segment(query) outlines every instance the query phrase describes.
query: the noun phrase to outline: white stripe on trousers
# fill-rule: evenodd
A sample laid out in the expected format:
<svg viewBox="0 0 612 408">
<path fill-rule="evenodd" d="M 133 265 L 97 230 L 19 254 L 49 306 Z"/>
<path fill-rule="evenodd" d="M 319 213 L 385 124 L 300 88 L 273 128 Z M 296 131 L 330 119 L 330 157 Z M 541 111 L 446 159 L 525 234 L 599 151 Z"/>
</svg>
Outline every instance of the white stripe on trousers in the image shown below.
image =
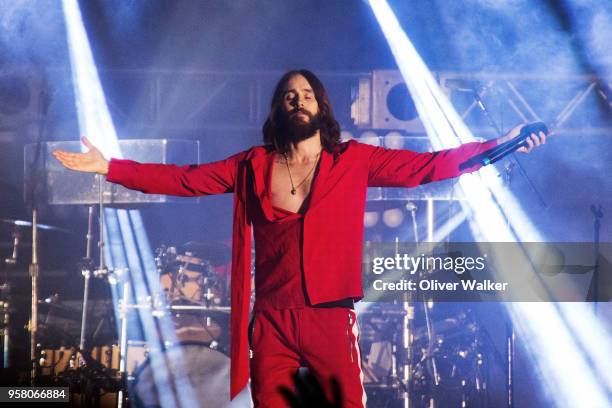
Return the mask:
<svg viewBox="0 0 612 408">
<path fill-rule="evenodd" d="M 351 340 L 355 351 L 357 356 L 356 360 L 358 365 L 360 381 L 362 392 L 362 402 L 363 408 L 366 408 L 367 396 L 363 385 L 364 381 L 364 375 L 362 370 L 361 355 L 359 344 L 359 331 L 357 323 L 357 317 L 355 311 L 351 310 L 349 312 L 351 315 L 351 332 L 352 336 Z"/>
</svg>

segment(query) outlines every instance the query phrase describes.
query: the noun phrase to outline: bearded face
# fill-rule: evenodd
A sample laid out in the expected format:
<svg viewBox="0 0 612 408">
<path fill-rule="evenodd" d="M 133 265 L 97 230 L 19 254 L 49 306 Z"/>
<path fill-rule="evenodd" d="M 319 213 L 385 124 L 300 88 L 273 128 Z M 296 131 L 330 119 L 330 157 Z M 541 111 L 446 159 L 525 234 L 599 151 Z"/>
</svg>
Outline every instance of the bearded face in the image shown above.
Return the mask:
<svg viewBox="0 0 612 408">
<path fill-rule="evenodd" d="M 321 129 L 321 121 L 320 114 L 313 114 L 302 108 L 296 108 L 288 112 L 280 112 L 281 116 L 279 122 L 279 133 L 288 139 L 292 144 L 296 144 L 301 141 L 312 137 L 317 131 Z"/>
</svg>

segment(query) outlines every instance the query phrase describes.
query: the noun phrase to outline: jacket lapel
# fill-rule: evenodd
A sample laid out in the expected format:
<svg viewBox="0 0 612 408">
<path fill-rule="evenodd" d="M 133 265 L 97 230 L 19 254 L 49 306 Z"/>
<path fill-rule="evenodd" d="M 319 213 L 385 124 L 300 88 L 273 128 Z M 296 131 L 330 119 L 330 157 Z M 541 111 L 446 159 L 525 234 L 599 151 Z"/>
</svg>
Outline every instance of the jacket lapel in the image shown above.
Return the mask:
<svg viewBox="0 0 612 408">
<path fill-rule="evenodd" d="M 269 162 L 272 158 L 273 152 L 269 151 L 264 148 L 257 148 L 254 152 L 253 156 L 250 159 L 250 163 L 253 173 L 254 191 L 260 205 L 267 219 L 269 220 L 273 219 L 273 214 L 270 213 L 272 209 L 270 203 L 267 202 L 269 195 L 267 191 L 266 179 L 269 168 Z"/>
<path fill-rule="evenodd" d="M 318 203 L 328 190 L 329 186 L 329 175 L 333 162 L 333 155 L 324 150 L 322 150 L 318 172 L 311 188 L 311 196 L 309 206 L 309 210 L 318 204 Z"/>
</svg>

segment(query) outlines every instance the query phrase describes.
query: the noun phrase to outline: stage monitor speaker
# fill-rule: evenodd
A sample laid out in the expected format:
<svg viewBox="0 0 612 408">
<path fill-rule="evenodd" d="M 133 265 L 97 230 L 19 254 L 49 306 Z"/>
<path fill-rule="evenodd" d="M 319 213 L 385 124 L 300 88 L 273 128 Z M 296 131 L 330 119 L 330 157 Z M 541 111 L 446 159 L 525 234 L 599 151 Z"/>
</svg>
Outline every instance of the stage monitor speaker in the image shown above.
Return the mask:
<svg viewBox="0 0 612 408">
<path fill-rule="evenodd" d="M 425 131 L 409 91 L 400 72 L 396 70 L 374 70 L 370 77 L 360 79 L 355 98 L 351 108 L 351 112 L 354 124 L 360 128 L 368 128 L 380 130 L 401 130 L 407 133 L 416 133 L 421 134 Z"/>
</svg>

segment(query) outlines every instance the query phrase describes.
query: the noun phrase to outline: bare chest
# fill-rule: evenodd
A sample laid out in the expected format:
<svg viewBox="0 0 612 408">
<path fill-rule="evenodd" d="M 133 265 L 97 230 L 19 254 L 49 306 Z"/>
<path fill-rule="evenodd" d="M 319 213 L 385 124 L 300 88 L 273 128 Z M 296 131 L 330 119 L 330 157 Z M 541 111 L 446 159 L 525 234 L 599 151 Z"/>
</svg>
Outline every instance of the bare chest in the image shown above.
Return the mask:
<svg viewBox="0 0 612 408">
<path fill-rule="evenodd" d="M 307 201 L 309 196 L 313 180 L 316 174 L 316 163 L 296 164 L 287 166 L 285 162 L 281 160 L 277 160 L 272 167 L 271 184 L 271 202 L 273 206 L 297 213 L 302 213 L 306 210 L 308 203 Z"/>
</svg>

